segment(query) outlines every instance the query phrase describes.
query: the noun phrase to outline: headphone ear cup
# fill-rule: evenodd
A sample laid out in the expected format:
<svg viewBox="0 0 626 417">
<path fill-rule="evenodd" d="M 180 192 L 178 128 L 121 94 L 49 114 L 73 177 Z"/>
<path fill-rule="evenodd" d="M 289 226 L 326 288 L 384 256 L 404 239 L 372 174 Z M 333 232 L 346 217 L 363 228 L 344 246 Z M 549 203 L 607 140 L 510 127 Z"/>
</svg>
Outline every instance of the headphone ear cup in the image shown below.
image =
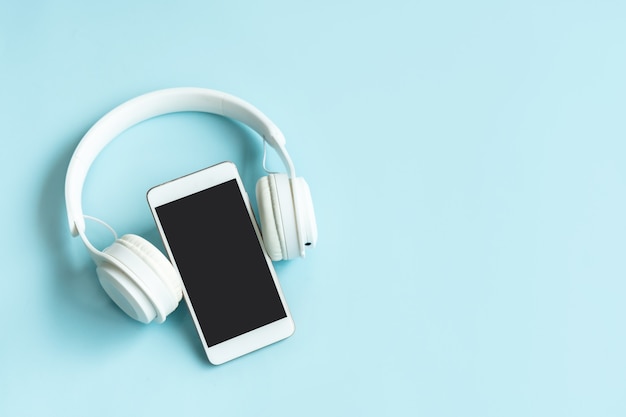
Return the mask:
<svg viewBox="0 0 626 417">
<path fill-rule="evenodd" d="M 289 178 L 287 174 L 272 174 L 257 181 L 256 191 L 263 237 L 268 254 L 273 261 L 292 259 L 300 256 L 294 201 Z"/>
<path fill-rule="evenodd" d="M 317 226 L 313 203 L 309 186 L 303 177 L 298 177 L 293 180 L 292 187 L 297 187 L 297 191 L 294 199 L 297 212 L 297 216 L 301 233 L 302 244 L 305 246 L 315 247 L 317 242 L 318 236 Z"/>
<path fill-rule="evenodd" d="M 107 293 L 120 308 L 133 318 L 144 323 L 148 323 L 155 319 L 159 322 L 163 322 L 168 314 L 176 308 L 182 296 L 182 284 L 175 270 L 171 264 L 159 250 L 144 239 L 136 235 L 124 235 L 103 251 L 106 256 L 105 260 L 97 268 L 98 276 L 102 286 Z"/>
<path fill-rule="evenodd" d="M 279 205 L 276 200 L 276 196 L 272 194 L 269 177 L 266 176 L 259 179 L 256 185 L 256 195 L 263 239 L 265 248 L 270 258 L 274 261 L 278 261 L 283 259 L 283 253 L 281 241 L 281 233 L 279 233 L 279 225 L 276 221 L 274 211 L 274 204 Z"/>
<path fill-rule="evenodd" d="M 177 302 L 182 298 L 182 283 L 180 278 L 174 267 L 161 251 L 145 239 L 140 236 L 132 234 L 128 234 L 121 237 L 119 241 L 130 249 L 136 252 L 141 259 L 144 260 L 166 285 Z"/>
<path fill-rule="evenodd" d="M 157 312 L 145 293 L 137 284 L 135 280 L 130 279 L 129 275 L 120 266 L 115 259 L 111 260 L 109 259 L 101 263 L 96 269 L 97 276 L 102 287 L 107 294 L 116 305 L 129 316 L 134 319 L 143 323 L 149 323 L 157 316 Z"/>
</svg>

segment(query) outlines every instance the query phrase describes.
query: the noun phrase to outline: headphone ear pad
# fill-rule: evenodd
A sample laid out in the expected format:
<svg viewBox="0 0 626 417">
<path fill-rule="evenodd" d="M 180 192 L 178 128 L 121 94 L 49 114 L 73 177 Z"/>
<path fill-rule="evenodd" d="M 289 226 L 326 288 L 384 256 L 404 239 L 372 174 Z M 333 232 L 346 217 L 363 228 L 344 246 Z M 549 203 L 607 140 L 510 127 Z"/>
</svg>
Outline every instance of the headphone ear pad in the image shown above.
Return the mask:
<svg viewBox="0 0 626 417">
<path fill-rule="evenodd" d="M 263 239 L 265 248 L 270 258 L 274 261 L 283 260 L 283 255 L 278 228 L 274 213 L 275 196 L 273 198 L 268 175 L 259 179 L 256 185 L 256 195 Z"/>
<path fill-rule="evenodd" d="M 297 225 L 295 213 L 295 208 L 289 175 L 282 174 L 271 174 L 266 177 L 262 177 L 257 183 L 256 192 L 262 231 L 266 249 L 270 257 L 274 261 L 292 259 L 300 256 Z"/>
<path fill-rule="evenodd" d="M 168 314 L 176 308 L 182 296 L 182 284 L 178 275 L 172 265 L 158 249 L 144 239 L 136 235 L 124 235 L 103 251 L 106 259 L 98 266 L 97 271 L 100 282 L 106 292 L 121 309 L 133 318 L 144 323 L 148 323 L 156 318 L 157 322 L 163 322 Z"/>
<path fill-rule="evenodd" d="M 130 249 L 136 252 L 139 257 L 150 266 L 152 270 L 156 272 L 160 278 L 166 285 L 177 302 L 182 298 L 182 283 L 178 274 L 170 262 L 161 251 L 145 239 L 140 236 L 132 234 L 128 234 L 121 237 L 119 241 Z"/>
</svg>

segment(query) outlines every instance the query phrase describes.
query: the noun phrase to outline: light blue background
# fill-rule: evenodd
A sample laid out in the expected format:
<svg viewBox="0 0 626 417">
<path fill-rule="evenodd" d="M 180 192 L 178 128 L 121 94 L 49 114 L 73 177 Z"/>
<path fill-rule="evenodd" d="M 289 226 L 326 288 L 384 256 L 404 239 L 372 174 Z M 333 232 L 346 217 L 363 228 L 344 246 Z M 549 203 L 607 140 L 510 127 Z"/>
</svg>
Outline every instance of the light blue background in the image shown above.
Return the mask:
<svg viewBox="0 0 626 417">
<path fill-rule="evenodd" d="M 208 415 L 303 416 L 334 415 L 517 416 L 626 416 L 626 283 L 626 76 L 626 5 L 620 1 L 398 1 L 373 2 L 115 1 L 102 2 L 54 1 L 3 2 L 0 11 L 0 138 L 2 262 L 0 285 L 0 416 Z M 79 139 L 96 120 L 114 106 L 140 93 L 172 86 L 201 86 L 229 91 L 257 105 L 283 129 L 297 169 L 312 187 L 319 226 L 319 246 L 304 259 L 275 265 L 298 329 L 292 338 L 219 367 L 207 364 L 186 307 L 179 308 L 164 324 L 144 326 L 128 319 L 104 296 L 83 246 L 68 235 L 62 191 L 67 163 Z M 251 193 L 261 171 L 261 142 L 241 126 L 216 117 L 181 113 L 135 127 L 105 150 L 90 173 L 84 198 L 87 213 L 105 218 L 120 233 L 135 232 L 159 242 L 144 196 L 150 186 L 228 158 L 236 162 Z"/>
</svg>

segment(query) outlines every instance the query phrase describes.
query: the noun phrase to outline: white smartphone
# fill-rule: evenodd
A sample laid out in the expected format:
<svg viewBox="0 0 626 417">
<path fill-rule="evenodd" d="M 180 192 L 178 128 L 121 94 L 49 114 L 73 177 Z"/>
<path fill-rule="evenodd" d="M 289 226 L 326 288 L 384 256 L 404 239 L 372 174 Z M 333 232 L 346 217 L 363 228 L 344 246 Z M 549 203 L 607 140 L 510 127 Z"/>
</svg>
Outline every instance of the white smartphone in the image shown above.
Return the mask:
<svg viewBox="0 0 626 417">
<path fill-rule="evenodd" d="M 229 162 L 225 162 L 151 188 L 147 194 L 147 199 L 170 260 L 182 278 L 184 297 L 209 360 L 213 364 L 220 364 L 286 338 L 294 333 L 295 326 L 270 259 L 266 252 L 247 196 L 235 165 Z"/>
</svg>

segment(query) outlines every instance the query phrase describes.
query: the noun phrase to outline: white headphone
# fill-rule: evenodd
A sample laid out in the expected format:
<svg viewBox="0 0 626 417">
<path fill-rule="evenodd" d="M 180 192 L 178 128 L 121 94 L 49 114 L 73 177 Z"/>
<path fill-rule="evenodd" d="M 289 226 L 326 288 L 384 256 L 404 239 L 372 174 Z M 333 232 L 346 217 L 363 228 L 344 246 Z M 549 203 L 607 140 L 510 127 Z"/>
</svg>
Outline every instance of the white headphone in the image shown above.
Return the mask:
<svg viewBox="0 0 626 417">
<path fill-rule="evenodd" d="M 82 190 L 90 167 L 103 148 L 125 130 L 147 119 L 170 113 L 190 111 L 212 113 L 233 119 L 247 125 L 262 137 L 266 143 L 276 150 L 288 173 L 270 174 L 257 180 L 256 192 L 264 244 L 270 258 L 274 261 L 305 256 L 305 246 L 315 246 L 317 239 L 317 228 L 310 190 L 304 179 L 296 176 L 294 165 L 285 148 L 285 139 L 279 128 L 254 106 L 234 96 L 214 90 L 199 88 L 170 88 L 145 94 L 123 103 L 102 117 L 84 136 L 75 150 L 67 171 L 65 187 L 66 206 L 70 230 L 73 237 L 80 236 L 97 266 L 97 274 L 102 287 L 118 306 L 134 319 L 146 323 L 153 321 L 163 322 L 168 314 L 175 310 L 182 296 L 182 284 L 179 276 L 170 262 L 157 248 L 140 236 L 129 234 L 118 239 L 112 228 L 102 221 L 83 214 L 82 205 Z M 90 218 L 107 226 L 116 236 L 115 243 L 102 251 L 96 249 L 87 238 L 85 231 L 85 218 Z"/>
</svg>

